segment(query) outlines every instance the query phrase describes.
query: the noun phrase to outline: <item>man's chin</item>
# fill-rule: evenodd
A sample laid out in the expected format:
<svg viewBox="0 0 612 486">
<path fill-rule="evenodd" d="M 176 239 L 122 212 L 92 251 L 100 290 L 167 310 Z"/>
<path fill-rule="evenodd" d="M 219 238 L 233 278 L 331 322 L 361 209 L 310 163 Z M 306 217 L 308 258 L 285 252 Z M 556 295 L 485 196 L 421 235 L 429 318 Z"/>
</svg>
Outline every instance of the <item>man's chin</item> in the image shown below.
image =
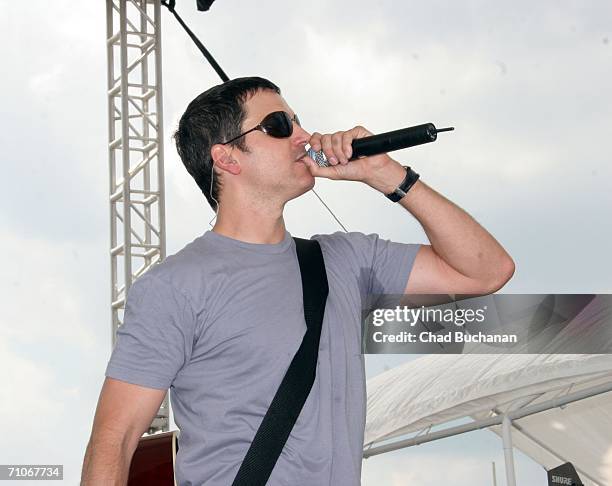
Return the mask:
<svg viewBox="0 0 612 486">
<path fill-rule="evenodd" d="M 315 177 L 311 174 L 309 169 L 306 166 L 307 173 L 308 171 L 308 176 L 304 175 L 305 182 L 304 184 L 305 188 L 303 192 L 300 195 L 310 190 L 314 187 L 316 182 Z"/>
<path fill-rule="evenodd" d="M 291 200 L 297 198 L 301 196 L 309 191 L 314 187 L 316 182 L 314 176 L 310 175 L 308 179 L 305 176 L 303 182 L 296 190 L 296 192 L 288 199 Z"/>
</svg>

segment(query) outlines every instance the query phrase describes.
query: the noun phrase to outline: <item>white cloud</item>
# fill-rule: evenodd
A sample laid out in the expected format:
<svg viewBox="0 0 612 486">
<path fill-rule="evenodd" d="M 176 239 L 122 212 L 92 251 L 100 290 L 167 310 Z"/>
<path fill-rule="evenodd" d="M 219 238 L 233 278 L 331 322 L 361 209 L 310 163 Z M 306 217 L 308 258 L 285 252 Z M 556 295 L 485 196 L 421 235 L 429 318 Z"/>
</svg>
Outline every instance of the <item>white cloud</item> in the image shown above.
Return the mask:
<svg viewBox="0 0 612 486">
<path fill-rule="evenodd" d="M 94 334 L 89 326 L 90 312 L 84 305 L 82 288 L 83 283 L 74 278 L 76 268 L 84 263 L 78 262 L 79 245 L 24 237 L 4 230 L 1 237 L 0 250 L 4 256 L 3 272 L 7 280 L 3 283 L 2 293 L 10 305 L 3 305 L 0 311 L 3 324 L 0 330 L 0 336 L 24 343 L 46 342 L 50 339 L 90 349 L 95 345 Z"/>
<path fill-rule="evenodd" d="M 64 70 L 62 65 L 56 63 L 53 67 L 46 71 L 35 74 L 28 79 L 28 87 L 33 94 L 40 96 L 47 96 L 51 95 L 59 90 L 61 78 Z"/>
<path fill-rule="evenodd" d="M 0 414 L 3 418 L 2 432 L 5 439 L 0 447 L 0 452 L 5 463 L 22 464 L 64 464 L 64 483 L 77 484 L 86 443 L 88 439 L 98 391 L 102 381 L 97 374 L 91 375 L 89 382 L 82 380 L 76 384 L 71 379 L 71 373 L 64 373 L 58 362 L 61 358 L 44 361 L 27 358 L 12 348 L 9 341 L 0 336 L 0 379 L 2 383 L 0 390 Z M 91 368 L 96 359 L 86 363 L 76 362 L 79 354 L 75 353 L 64 359 L 73 360 L 70 366 L 85 369 Z"/>
<path fill-rule="evenodd" d="M 2 370 L 2 387 L 0 387 L 0 415 L 5 418 L 3 426 L 3 433 L 7 436 L 15 436 L 30 437 L 38 435 L 41 431 L 47 429 L 50 423 L 58 418 L 64 411 L 64 405 L 52 396 L 52 391 L 57 382 L 57 378 L 51 367 L 37 364 L 14 353 L 10 348 L 6 339 L 0 338 L 0 370 Z M 27 417 L 27 422 L 21 419 Z"/>
</svg>

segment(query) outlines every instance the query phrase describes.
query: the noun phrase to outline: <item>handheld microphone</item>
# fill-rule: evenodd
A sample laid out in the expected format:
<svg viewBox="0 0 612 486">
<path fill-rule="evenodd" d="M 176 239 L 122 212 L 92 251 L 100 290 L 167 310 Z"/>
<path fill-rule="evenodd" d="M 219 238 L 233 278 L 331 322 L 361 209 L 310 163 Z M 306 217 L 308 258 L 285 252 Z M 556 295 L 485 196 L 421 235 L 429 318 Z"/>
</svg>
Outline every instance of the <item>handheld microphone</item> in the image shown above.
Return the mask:
<svg viewBox="0 0 612 486">
<path fill-rule="evenodd" d="M 453 127 L 438 129 L 431 123 L 428 123 L 420 125 L 356 139 L 352 140 L 352 157 L 348 160 L 354 160 L 360 158 L 389 152 L 435 141 L 437 138 L 437 133 L 455 130 Z M 331 165 L 322 151 L 316 152 L 311 148 L 306 153 L 320 166 L 325 168 Z"/>
</svg>

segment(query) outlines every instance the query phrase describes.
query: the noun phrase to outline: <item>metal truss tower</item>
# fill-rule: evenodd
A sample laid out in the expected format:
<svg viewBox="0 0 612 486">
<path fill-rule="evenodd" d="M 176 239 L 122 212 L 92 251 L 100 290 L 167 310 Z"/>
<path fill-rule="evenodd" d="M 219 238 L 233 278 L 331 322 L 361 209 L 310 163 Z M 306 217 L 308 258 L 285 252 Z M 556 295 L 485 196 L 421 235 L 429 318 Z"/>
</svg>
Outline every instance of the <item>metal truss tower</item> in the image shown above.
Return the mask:
<svg viewBox="0 0 612 486">
<path fill-rule="evenodd" d="M 162 86 L 161 77 L 161 8 L 159 0 L 106 0 L 107 28 L 109 164 L 110 176 L 111 290 L 112 342 L 114 347 L 117 330 L 123 321 L 127 292 L 133 281 L 148 270 L 151 266 L 165 258 L 166 248 L 165 231 Z M 167 395 L 149 429 L 149 433 L 169 430 L 168 396 Z"/>
</svg>

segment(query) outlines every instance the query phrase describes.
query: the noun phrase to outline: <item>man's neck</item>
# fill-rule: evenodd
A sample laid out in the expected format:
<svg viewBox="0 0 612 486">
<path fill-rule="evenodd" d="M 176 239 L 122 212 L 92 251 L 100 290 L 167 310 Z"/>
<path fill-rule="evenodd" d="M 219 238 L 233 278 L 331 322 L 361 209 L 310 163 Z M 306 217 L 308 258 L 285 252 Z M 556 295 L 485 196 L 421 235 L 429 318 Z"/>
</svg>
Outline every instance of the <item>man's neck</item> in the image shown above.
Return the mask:
<svg viewBox="0 0 612 486">
<path fill-rule="evenodd" d="M 216 222 L 212 230 L 217 233 L 230 238 L 249 243 L 270 244 L 280 243 L 284 239 L 286 230 L 282 212 L 283 209 L 274 211 L 270 210 L 256 210 L 252 208 L 242 210 L 222 209 L 220 204 Z"/>
</svg>

